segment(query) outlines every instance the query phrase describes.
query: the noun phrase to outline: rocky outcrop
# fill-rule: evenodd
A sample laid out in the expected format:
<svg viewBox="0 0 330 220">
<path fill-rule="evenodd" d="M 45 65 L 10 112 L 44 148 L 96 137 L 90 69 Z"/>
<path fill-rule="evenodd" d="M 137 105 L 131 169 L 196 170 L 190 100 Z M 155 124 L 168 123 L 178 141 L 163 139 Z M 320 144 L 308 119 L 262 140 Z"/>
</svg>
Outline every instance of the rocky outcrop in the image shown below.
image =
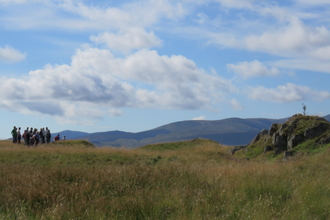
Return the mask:
<svg viewBox="0 0 330 220">
<path fill-rule="evenodd" d="M 272 124 L 269 130 L 263 130 L 248 144 L 246 148 L 252 147 L 256 145 L 264 145 L 264 154 L 270 151 L 274 151 L 275 155 L 285 152 L 285 155 L 289 155 L 288 151 L 292 151 L 297 146 L 307 140 L 315 139 L 315 143 L 320 144 L 326 144 L 330 143 L 330 123 L 325 119 L 320 117 L 314 116 L 305 116 L 298 114 L 292 117 L 286 122 L 282 124 L 278 124 L 276 123 Z"/>
</svg>

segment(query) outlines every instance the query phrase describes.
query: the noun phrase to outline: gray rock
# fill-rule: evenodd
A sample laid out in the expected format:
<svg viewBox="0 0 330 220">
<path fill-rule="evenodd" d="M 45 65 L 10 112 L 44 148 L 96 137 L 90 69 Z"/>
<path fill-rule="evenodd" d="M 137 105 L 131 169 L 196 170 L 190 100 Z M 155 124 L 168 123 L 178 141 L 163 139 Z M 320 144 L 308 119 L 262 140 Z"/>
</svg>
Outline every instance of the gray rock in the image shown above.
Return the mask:
<svg viewBox="0 0 330 220">
<path fill-rule="evenodd" d="M 273 150 L 274 149 L 270 146 L 268 145 L 264 147 L 264 153 L 263 151 L 264 154 L 268 152 Z"/>
<path fill-rule="evenodd" d="M 283 136 L 284 134 L 285 136 L 285 129 L 289 126 L 286 124 L 282 124 L 279 129 L 278 131 L 279 135 Z"/>
<path fill-rule="evenodd" d="M 273 136 L 273 135 L 278 129 L 278 123 L 273 123 L 270 128 L 268 134 L 269 136 Z"/>
<path fill-rule="evenodd" d="M 290 135 L 292 136 L 288 137 L 287 146 L 287 150 L 291 150 L 296 146 L 303 141 L 304 141 L 304 137 L 305 138 L 303 134 L 299 135 Z"/>
<path fill-rule="evenodd" d="M 282 136 L 277 133 L 274 133 L 273 136 L 273 143 L 272 143 L 274 148 L 276 149 L 279 148 L 282 150 L 287 150 L 287 140 L 286 136 Z"/>
<path fill-rule="evenodd" d="M 305 138 L 307 139 L 311 139 L 316 137 L 320 135 L 326 130 L 329 128 L 329 124 L 327 123 L 320 123 L 318 126 L 306 129 L 306 131 L 304 133 Z"/>
</svg>

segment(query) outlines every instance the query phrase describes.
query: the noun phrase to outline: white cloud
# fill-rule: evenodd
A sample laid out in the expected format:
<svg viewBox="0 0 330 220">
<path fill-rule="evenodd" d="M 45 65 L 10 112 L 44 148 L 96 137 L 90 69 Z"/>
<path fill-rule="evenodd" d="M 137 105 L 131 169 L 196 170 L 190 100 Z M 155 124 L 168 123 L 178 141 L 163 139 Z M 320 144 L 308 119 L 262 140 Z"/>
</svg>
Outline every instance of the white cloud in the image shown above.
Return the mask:
<svg viewBox="0 0 330 220">
<path fill-rule="evenodd" d="M 239 103 L 237 99 L 233 98 L 231 101 L 232 108 L 235 110 L 239 111 L 243 110 L 243 106 Z"/>
<path fill-rule="evenodd" d="M 108 32 L 101 34 L 97 36 L 91 36 L 91 40 L 95 42 L 96 43 L 102 44 L 106 44 L 109 48 L 114 50 L 119 51 L 126 53 L 128 53 L 132 50 L 155 47 L 161 45 L 161 40 L 154 35 L 153 31 L 150 31 L 149 33 L 144 30 L 140 28 L 129 28 L 131 29 L 121 31 L 117 34 L 110 33 Z"/>
<path fill-rule="evenodd" d="M 109 112 L 111 117 L 123 116 L 121 115 L 123 115 L 123 111 L 119 109 L 111 109 L 107 111 Z"/>
<path fill-rule="evenodd" d="M 240 62 L 236 65 L 232 64 L 228 64 L 227 67 L 229 69 L 233 71 L 244 78 L 248 78 L 258 76 L 276 76 L 282 73 L 278 70 L 279 69 L 273 67 L 269 69 L 269 68 L 264 65 L 259 61 L 257 60 L 255 60 L 251 62 Z"/>
<path fill-rule="evenodd" d="M 68 11 L 79 15 L 89 20 L 94 22 L 98 27 L 100 23 L 104 27 L 110 27 L 119 29 L 127 27 L 146 27 L 156 23 L 162 18 L 172 19 L 174 20 L 186 15 L 186 11 L 180 2 L 175 2 L 164 0 L 161 1 L 157 0 L 148 0 L 144 1 L 139 1 L 133 2 L 129 4 L 122 4 L 120 8 L 118 7 L 112 7 L 102 8 L 93 6 L 89 6 L 85 4 L 81 3 L 75 4 L 70 1 L 68 1 L 60 5 L 63 9 Z"/>
<path fill-rule="evenodd" d="M 3 47 L 5 48 L 0 48 L 0 60 L 2 60 L 6 62 L 12 63 L 14 62 L 18 62 L 24 60 L 26 56 L 19 51 L 15 49 L 8 46 Z"/>
<path fill-rule="evenodd" d="M 283 27 L 279 30 L 270 32 L 264 32 L 261 36 L 253 35 L 250 36 L 245 39 L 246 47 L 249 49 L 257 51 L 261 51 L 281 56 L 288 57 L 306 55 L 310 54 L 311 52 L 321 48 L 330 46 L 330 32 L 323 26 L 321 26 L 314 28 L 309 27 L 303 24 L 301 20 L 295 18 L 290 21 L 289 25 Z"/>
<path fill-rule="evenodd" d="M 202 120 L 206 120 L 208 119 L 204 116 L 200 116 L 192 119 L 190 120 L 197 120 L 195 121 Z"/>
<path fill-rule="evenodd" d="M 316 59 L 300 58 L 302 59 L 294 59 L 280 60 L 273 62 L 273 65 L 284 68 L 291 69 L 303 70 L 316 71 L 321 72 L 330 73 L 330 65 L 329 61 L 320 60 Z"/>
<path fill-rule="evenodd" d="M 329 0 L 312 0 L 314 1 L 306 0 L 295 0 L 295 2 L 299 4 L 301 3 L 309 5 L 330 5 L 330 4 Z"/>
<path fill-rule="evenodd" d="M 116 116 L 122 113 L 114 109 L 124 107 L 170 109 L 202 109 L 224 100 L 225 95 L 236 90 L 231 83 L 217 75 L 209 74 L 203 70 L 198 68 L 194 62 L 182 56 L 159 56 L 156 51 L 142 50 L 123 58 L 116 58 L 110 51 L 93 48 L 87 48 L 83 50 L 77 50 L 72 59 L 71 65 L 46 65 L 43 69 L 32 71 L 24 78 L 2 78 L 0 92 L 1 107 L 23 113 L 35 113 L 52 115 L 65 122 L 79 121 L 89 123 L 94 119 L 99 119 L 107 113 L 105 109 L 110 109 L 110 113 Z"/>
<path fill-rule="evenodd" d="M 175 2 L 166 0 L 158 1 L 154 0 L 134 1 L 128 5 L 126 2 L 112 2 L 107 4 L 112 6 L 102 7 L 97 4 L 79 0 L 75 1 L 69 0 L 50 1 L 44 0 L 18 0 L 10 1 L 2 0 L 3 4 L 6 8 L 6 15 L 0 15 L 1 25 L 9 29 L 21 30 L 34 29 L 64 30 L 95 31 L 119 31 L 123 29 L 136 28 L 145 28 L 150 27 L 163 19 L 176 20 L 184 17 L 187 13 L 185 7 L 179 2 Z"/>
<path fill-rule="evenodd" d="M 0 0 L 0 4 L 2 3 L 7 5 L 12 4 L 22 4 L 36 2 L 46 2 L 46 0 Z"/>
<path fill-rule="evenodd" d="M 230 8 L 248 8 L 252 7 L 253 3 L 260 1 L 262 0 L 247 0 L 241 1 L 243 0 L 216 0 L 216 2 L 220 2 L 223 6 Z"/>
<path fill-rule="evenodd" d="M 285 103 L 301 101 L 308 100 L 313 100 L 320 101 L 326 99 L 330 99 L 330 93 L 322 91 L 323 92 L 317 92 L 306 86 L 300 86 L 289 83 L 285 84 L 287 85 L 279 86 L 275 89 L 271 89 L 260 86 L 255 88 L 249 88 L 246 92 L 248 95 L 248 97 L 254 100 L 270 102 Z"/>
</svg>

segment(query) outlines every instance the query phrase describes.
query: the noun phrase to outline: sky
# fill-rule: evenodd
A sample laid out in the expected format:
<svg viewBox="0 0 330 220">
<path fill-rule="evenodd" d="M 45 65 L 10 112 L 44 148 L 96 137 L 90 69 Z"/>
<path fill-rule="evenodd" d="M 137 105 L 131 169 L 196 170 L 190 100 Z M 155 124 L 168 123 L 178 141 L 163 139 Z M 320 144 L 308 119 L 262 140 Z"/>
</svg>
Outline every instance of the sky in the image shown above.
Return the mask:
<svg viewBox="0 0 330 220">
<path fill-rule="evenodd" d="M 174 122 L 188 120 L 219 120 L 232 117 L 247 118 L 269 118 L 276 119 L 288 117 L 303 111 L 302 105 L 306 105 L 306 114 L 324 116 L 330 114 L 330 0 L 195 0 L 117 0 L 0 0 L 0 139 L 9 138 L 13 126 L 38 128 L 47 127 L 53 132 L 66 130 L 81 131 L 90 133 L 117 130 L 131 132 L 140 132 Z"/>
</svg>

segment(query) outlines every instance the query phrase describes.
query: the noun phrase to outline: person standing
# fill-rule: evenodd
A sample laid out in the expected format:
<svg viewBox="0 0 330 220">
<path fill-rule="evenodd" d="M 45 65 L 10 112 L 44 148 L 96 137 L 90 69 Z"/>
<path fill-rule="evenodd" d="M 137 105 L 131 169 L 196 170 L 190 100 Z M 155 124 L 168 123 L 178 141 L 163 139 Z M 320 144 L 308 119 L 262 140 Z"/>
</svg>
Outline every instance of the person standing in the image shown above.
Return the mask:
<svg viewBox="0 0 330 220">
<path fill-rule="evenodd" d="M 44 135 L 43 128 L 41 128 L 39 133 L 40 139 L 40 144 L 43 144 L 44 142 Z"/>
<path fill-rule="evenodd" d="M 29 139 L 27 140 L 29 140 L 29 144 L 32 145 L 33 145 L 32 140 L 33 142 L 32 136 L 33 138 L 33 127 L 30 127 L 29 135 Z"/>
<path fill-rule="evenodd" d="M 16 143 L 17 141 L 17 129 L 15 125 L 13 129 L 11 132 L 13 139 L 13 143 Z"/>
<path fill-rule="evenodd" d="M 46 129 L 46 142 L 49 143 L 50 143 L 51 138 L 51 134 L 49 129 L 48 128 L 47 126 Z"/>
<path fill-rule="evenodd" d="M 43 143 L 46 143 L 46 132 L 45 128 L 42 128 L 43 136 Z"/>
<path fill-rule="evenodd" d="M 19 143 L 20 145 L 21 141 L 21 127 L 19 127 L 17 131 L 17 143 Z"/>
<path fill-rule="evenodd" d="M 31 135 L 29 131 L 30 130 L 26 130 L 26 144 L 29 148 L 31 142 L 30 138 L 31 140 Z"/>
<path fill-rule="evenodd" d="M 27 132 L 28 134 L 27 130 L 25 130 L 22 136 L 24 140 L 24 145 L 27 145 Z"/>
</svg>

